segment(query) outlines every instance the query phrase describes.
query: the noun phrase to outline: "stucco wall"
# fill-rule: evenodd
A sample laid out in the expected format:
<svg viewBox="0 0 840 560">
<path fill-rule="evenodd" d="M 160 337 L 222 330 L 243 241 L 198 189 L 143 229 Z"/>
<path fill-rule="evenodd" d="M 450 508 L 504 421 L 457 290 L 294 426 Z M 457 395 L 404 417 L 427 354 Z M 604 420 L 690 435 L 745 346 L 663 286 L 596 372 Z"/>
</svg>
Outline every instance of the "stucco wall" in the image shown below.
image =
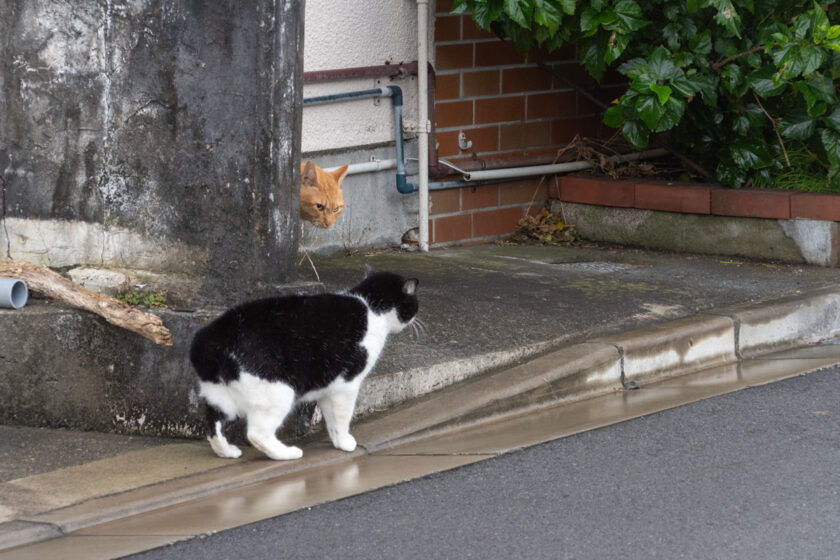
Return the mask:
<svg viewBox="0 0 840 560">
<path fill-rule="evenodd" d="M 304 72 L 373 66 L 415 61 L 417 57 L 416 4 L 410 0 L 347 0 L 340 2 L 328 0 L 307 0 L 306 5 L 304 62 Z M 304 108 L 302 151 L 308 153 L 327 151 L 393 142 L 394 130 L 390 104 L 386 101 L 376 105 L 373 100 L 368 99 L 333 105 Z M 417 121 L 417 91 L 416 76 L 394 80 L 373 78 L 304 85 L 304 98 L 338 92 L 370 89 L 384 85 L 398 85 L 403 89 L 405 120 Z"/>
</svg>

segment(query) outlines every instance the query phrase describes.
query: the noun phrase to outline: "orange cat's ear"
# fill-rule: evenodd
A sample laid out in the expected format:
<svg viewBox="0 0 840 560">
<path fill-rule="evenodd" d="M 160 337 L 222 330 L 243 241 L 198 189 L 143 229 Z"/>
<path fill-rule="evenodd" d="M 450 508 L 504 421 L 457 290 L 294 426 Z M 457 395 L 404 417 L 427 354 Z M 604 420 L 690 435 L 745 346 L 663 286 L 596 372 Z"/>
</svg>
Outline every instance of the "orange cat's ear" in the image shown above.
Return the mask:
<svg viewBox="0 0 840 560">
<path fill-rule="evenodd" d="M 347 173 L 349 165 L 344 165 L 343 167 L 339 168 L 332 172 L 332 174 L 336 181 L 340 183 L 343 179 Z"/>
<path fill-rule="evenodd" d="M 315 164 L 311 161 L 307 161 L 305 164 L 301 164 L 301 185 L 308 187 L 315 187 L 317 184 L 317 175 L 316 168 Z"/>
</svg>

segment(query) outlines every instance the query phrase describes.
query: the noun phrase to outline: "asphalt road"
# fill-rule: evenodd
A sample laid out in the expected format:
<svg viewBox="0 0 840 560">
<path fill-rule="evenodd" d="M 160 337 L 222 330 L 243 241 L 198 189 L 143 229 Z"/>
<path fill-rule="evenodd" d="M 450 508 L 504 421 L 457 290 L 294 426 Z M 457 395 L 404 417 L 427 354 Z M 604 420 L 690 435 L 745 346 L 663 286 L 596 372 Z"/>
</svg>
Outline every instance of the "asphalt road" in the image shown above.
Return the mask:
<svg viewBox="0 0 840 560">
<path fill-rule="evenodd" d="M 458 469 L 133 556 L 138 559 L 305 558 L 392 558 L 711 559 L 827 559 L 840 557 L 840 372 L 835 369 L 729 394 L 515 452 Z"/>
</svg>

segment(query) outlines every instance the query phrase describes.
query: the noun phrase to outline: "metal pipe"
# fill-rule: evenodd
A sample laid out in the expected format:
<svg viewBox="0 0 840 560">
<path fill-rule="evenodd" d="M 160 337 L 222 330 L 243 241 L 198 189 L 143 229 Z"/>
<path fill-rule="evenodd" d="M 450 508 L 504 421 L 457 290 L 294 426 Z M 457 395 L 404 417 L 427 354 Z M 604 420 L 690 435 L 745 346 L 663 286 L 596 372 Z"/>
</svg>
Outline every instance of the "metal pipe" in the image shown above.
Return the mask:
<svg viewBox="0 0 840 560">
<path fill-rule="evenodd" d="M 417 0 L 418 98 L 418 125 L 419 195 L 419 247 L 422 252 L 429 252 L 429 230 L 428 226 L 429 216 L 428 161 L 429 148 L 428 144 L 431 125 L 428 118 L 428 0 Z"/>
<path fill-rule="evenodd" d="M 303 105 L 308 106 L 346 101 L 353 100 L 379 97 L 384 96 L 389 97 L 393 94 L 390 89 L 385 87 L 349 92 L 345 92 L 333 94 L 304 98 Z"/>
<path fill-rule="evenodd" d="M 374 160 L 367 162 L 350 164 L 345 175 L 349 175 L 374 172 L 397 168 L 397 160 L 393 159 L 387 159 L 385 160 Z M 323 170 L 330 172 L 337 170 L 340 166 L 336 166 L 334 167 L 326 168 Z"/>
<path fill-rule="evenodd" d="M 404 154 L 402 138 L 402 111 L 403 103 L 402 90 L 397 86 L 388 86 L 391 96 L 394 112 L 394 117 L 396 133 L 396 154 L 397 170 L 396 179 L 398 192 L 404 194 L 408 194 L 415 191 L 415 185 L 407 183 L 404 160 Z"/>
<path fill-rule="evenodd" d="M 20 279 L 12 278 L 0 278 L 0 307 L 5 308 L 19 309 L 24 306 L 28 298 L 28 289 L 26 283 Z"/>
<path fill-rule="evenodd" d="M 396 160 L 386 160 L 382 162 L 367 162 L 358 164 L 351 164 L 348 170 L 348 174 L 352 174 L 370 172 L 393 168 L 393 166 L 384 167 L 385 162 L 394 162 L 397 169 L 396 180 L 396 186 L 399 193 L 407 194 L 415 191 L 415 185 L 407 182 L 405 169 L 402 133 L 402 115 L 403 97 L 401 88 L 392 85 L 373 89 L 324 95 L 307 98 L 303 100 L 304 106 L 309 106 L 378 97 L 391 97 L 394 114 L 396 154 Z M 379 163 L 383 165 L 375 165 Z"/>
<path fill-rule="evenodd" d="M 542 175 L 548 175 L 585 169 L 593 167 L 592 163 L 585 161 L 577 161 L 546 165 L 475 171 L 462 170 L 453 164 L 444 160 L 438 160 L 442 163 L 462 174 L 465 181 L 493 180 Z M 636 152 L 624 155 L 612 156 L 609 160 L 617 163 L 657 157 L 668 154 L 665 149 L 654 149 L 641 152 Z"/>
</svg>

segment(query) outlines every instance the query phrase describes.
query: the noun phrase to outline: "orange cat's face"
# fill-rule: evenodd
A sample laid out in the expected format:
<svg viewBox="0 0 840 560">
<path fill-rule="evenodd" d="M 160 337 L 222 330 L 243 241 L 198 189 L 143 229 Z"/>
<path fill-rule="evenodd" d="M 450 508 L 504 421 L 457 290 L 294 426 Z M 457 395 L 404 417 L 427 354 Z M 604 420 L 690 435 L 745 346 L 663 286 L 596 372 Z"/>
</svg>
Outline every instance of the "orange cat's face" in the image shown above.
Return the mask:
<svg viewBox="0 0 840 560">
<path fill-rule="evenodd" d="M 341 182 L 346 174 L 349 166 L 346 165 L 332 172 L 327 172 L 310 161 L 301 164 L 300 211 L 300 218 L 310 222 L 321 228 L 329 228 L 334 224 L 344 208 L 344 201 L 341 189 Z"/>
</svg>

